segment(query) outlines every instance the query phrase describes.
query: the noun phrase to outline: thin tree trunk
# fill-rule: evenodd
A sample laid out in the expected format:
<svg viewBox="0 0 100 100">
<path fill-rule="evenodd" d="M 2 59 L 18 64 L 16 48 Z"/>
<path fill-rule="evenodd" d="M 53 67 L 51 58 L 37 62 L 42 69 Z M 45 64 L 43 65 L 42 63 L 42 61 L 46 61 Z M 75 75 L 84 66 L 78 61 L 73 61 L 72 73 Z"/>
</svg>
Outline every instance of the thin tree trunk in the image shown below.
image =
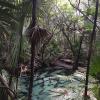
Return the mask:
<svg viewBox="0 0 100 100">
<path fill-rule="evenodd" d="M 96 7 L 95 14 L 94 23 L 93 30 L 90 37 L 89 49 L 88 52 L 87 65 L 86 78 L 85 87 L 84 100 L 87 100 L 87 96 L 88 84 L 89 73 L 90 67 L 90 63 L 92 51 L 93 43 L 94 39 L 96 35 L 96 30 L 95 32 L 96 28 L 97 25 L 96 24 L 98 14 L 98 10 L 99 0 L 96 0 Z"/>
<path fill-rule="evenodd" d="M 79 47 L 75 61 L 74 65 L 73 66 L 73 70 L 79 69 L 78 68 L 78 67 L 80 56 L 81 51 L 82 43 L 84 36 L 84 32 L 83 34 L 80 38 L 80 42 Z"/>
<path fill-rule="evenodd" d="M 33 85 L 34 71 L 34 65 L 35 51 L 35 45 L 34 47 L 31 39 L 31 74 L 30 78 L 29 89 L 28 100 L 32 100 L 32 91 Z M 34 26 L 35 28 L 36 22 L 36 0 L 32 0 L 32 7 L 33 5 L 32 10 L 32 22 L 30 26 L 30 28 L 31 30 Z M 32 35 L 32 31 L 30 35 L 31 37 Z"/>
<path fill-rule="evenodd" d="M 72 52 L 74 57 L 75 57 L 75 52 L 72 44 L 69 38 L 65 32 L 64 33 L 64 29 L 61 30 L 63 34 L 66 38 L 70 46 L 70 48 Z"/>
<path fill-rule="evenodd" d="M 44 61 L 44 55 L 47 44 L 49 43 L 53 36 L 53 32 L 52 34 L 43 45 L 41 50 L 42 58 L 42 64 Z"/>
<path fill-rule="evenodd" d="M 35 52 L 35 48 L 32 47 L 32 45 L 31 45 L 32 49 L 31 47 L 31 53 L 32 53 L 31 58 L 31 71 L 30 78 L 29 89 L 28 100 L 32 100 L 32 91 L 33 85 L 34 73 L 34 64 Z"/>
</svg>

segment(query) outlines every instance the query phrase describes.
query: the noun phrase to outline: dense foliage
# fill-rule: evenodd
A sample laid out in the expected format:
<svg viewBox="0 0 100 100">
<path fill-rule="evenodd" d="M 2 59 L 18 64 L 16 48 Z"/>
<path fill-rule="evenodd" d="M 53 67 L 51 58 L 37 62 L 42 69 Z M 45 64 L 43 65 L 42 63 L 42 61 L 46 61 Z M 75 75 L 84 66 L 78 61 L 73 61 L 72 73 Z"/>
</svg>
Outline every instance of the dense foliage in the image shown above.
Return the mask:
<svg viewBox="0 0 100 100">
<path fill-rule="evenodd" d="M 93 32 L 94 23 L 95 19 L 96 8 L 95 3 L 99 0 L 43 0 L 36 0 L 36 11 L 35 13 L 34 10 L 31 0 L 1 0 L 0 3 L 0 90 L 3 94 L 0 94 L 0 100 L 15 100 L 17 97 L 18 88 L 18 84 L 19 80 L 18 79 L 22 73 L 21 69 L 22 65 L 23 64 L 28 67 L 29 71 L 31 67 L 31 71 L 32 69 L 31 62 L 35 63 L 33 69 L 40 70 L 44 65 L 49 67 L 54 63 L 56 58 L 57 59 L 64 58 L 69 59 L 73 62 L 71 66 L 73 66 L 72 71 L 78 70 L 78 66 L 86 69 L 88 60 L 89 50 L 88 50 L 90 46 L 91 35 Z M 98 9 L 98 13 L 94 35 L 91 52 L 91 57 L 90 71 L 89 75 L 91 75 L 96 78 L 99 82 L 98 86 L 94 87 L 93 91 L 99 99 L 97 91 L 98 92 L 100 92 L 100 90 L 96 88 L 99 87 L 100 83 L 100 28 L 100 6 Z M 34 19 L 34 12 L 37 18 L 35 20 L 36 22 L 34 26 L 32 26 Z M 32 57 L 32 52 L 34 55 L 33 59 Z"/>
</svg>

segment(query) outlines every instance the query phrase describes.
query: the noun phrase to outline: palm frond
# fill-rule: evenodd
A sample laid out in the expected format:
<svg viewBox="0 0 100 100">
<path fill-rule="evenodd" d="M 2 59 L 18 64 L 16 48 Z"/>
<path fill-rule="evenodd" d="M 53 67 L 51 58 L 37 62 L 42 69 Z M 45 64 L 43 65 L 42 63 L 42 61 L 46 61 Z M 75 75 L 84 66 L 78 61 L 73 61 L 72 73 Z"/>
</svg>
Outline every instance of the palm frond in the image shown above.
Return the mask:
<svg viewBox="0 0 100 100">
<path fill-rule="evenodd" d="M 29 41 L 33 44 L 31 45 L 36 47 L 40 44 L 44 43 L 46 41 L 47 37 L 51 36 L 51 33 L 47 31 L 48 30 L 35 26 L 37 27 L 31 28 L 33 29 L 28 29 L 28 33 L 26 34 L 29 34 L 30 36 L 30 40 L 32 41 Z M 30 35 L 30 34 L 31 34 L 32 35 Z"/>
<path fill-rule="evenodd" d="M 12 9 L 15 9 L 17 7 L 15 5 L 8 1 L 1 0 L 0 3 L 0 7 L 3 7 L 4 9 L 4 7 Z"/>
</svg>

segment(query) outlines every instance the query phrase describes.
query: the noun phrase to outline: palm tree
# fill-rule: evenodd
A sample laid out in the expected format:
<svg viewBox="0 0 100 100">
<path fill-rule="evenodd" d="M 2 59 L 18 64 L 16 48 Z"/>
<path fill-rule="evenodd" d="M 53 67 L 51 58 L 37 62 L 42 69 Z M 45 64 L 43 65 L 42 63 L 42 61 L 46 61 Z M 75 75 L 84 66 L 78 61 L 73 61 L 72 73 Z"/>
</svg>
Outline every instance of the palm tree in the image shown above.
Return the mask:
<svg viewBox="0 0 100 100">
<path fill-rule="evenodd" d="M 5 88 L 2 89 L 6 90 L 4 89 L 9 90 L 6 88 L 12 89 L 10 90 L 14 90 L 10 87 L 12 83 L 12 77 L 13 79 L 12 74 L 13 76 L 16 71 L 16 67 L 19 65 L 20 61 L 20 58 L 21 52 L 23 48 L 22 47 L 23 35 L 22 35 L 24 23 L 29 19 L 30 19 L 31 15 L 31 11 L 30 8 L 31 10 L 31 5 L 30 0 L 23 1 L 17 2 L 20 0 L 16 0 L 12 2 L 4 0 L 5 1 L 1 0 L 3 1 L 0 1 L 0 16 L 1 14 L 0 19 L 0 33 L 1 37 L 0 41 L 1 44 L 0 44 L 0 48 L 2 51 L 2 47 L 4 44 L 1 43 L 2 41 L 5 41 L 5 43 L 7 46 L 4 47 L 6 48 L 8 46 L 8 43 L 12 45 L 11 47 L 10 45 L 6 52 L 8 57 L 6 57 L 7 62 L 9 62 L 8 64 L 4 66 L 4 62 L 0 67 L 0 70 L 5 69 L 8 73 L 10 78 L 9 79 L 9 84 L 6 85 L 9 87 Z M 3 79 L 2 74 L 0 79 L 2 79 Z M 2 38 L 6 36 L 8 38 L 4 39 L 6 38 Z M 17 79 L 18 79 L 18 75 L 17 74 Z M 16 84 L 18 84 L 18 81 L 17 82 Z M 2 80 L 0 80 L 1 83 Z M 6 96 L 6 91 L 5 94 Z M 4 52 L 3 50 L 2 52 Z M 17 85 L 16 86 L 17 89 Z"/>
<path fill-rule="evenodd" d="M 34 64 L 35 51 L 35 47 L 32 43 L 32 38 L 31 41 L 31 74 L 30 78 L 29 89 L 28 100 L 32 100 L 32 92 L 33 82 L 34 72 L 33 74 L 34 70 L 33 72 Z M 32 0 L 32 22 L 30 26 L 29 27 L 29 31 L 31 28 L 32 31 L 29 33 L 28 33 L 30 36 L 31 37 L 33 33 L 33 32 L 32 28 L 34 28 L 36 24 L 36 1 L 38 0 Z"/>
<path fill-rule="evenodd" d="M 4 0 L 0 1 L 0 51 L 1 49 L 0 53 L 1 57 L 0 56 L 2 64 L 1 62 L 0 64 L 0 72 L 1 74 L 2 72 L 1 71 L 4 66 L 3 67 L 4 63 L 3 63 L 5 60 L 4 56 L 3 58 L 3 53 L 5 53 L 8 45 L 7 46 L 8 39 L 10 35 L 11 25 L 14 24 L 12 25 L 16 24 L 17 21 L 12 12 L 12 9 L 16 10 L 14 9 L 16 9 L 15 5 L 7 1 L 2 1 Z M 0 99 L 3 100 L 3 99 L 8 100 L 8 96 L 10 96 L 11 99 L 13 99 L 16 97 L 12 94 L 14 93 L 9 87 L 7 83 L 4 79 L 0 73 L 0 81 L 1 82 L 0 85 L 1 85 L 0 90 L 2 93 L 0 96 Z M 5 42 L 5 47 L 3 46 L 4 44 Z M 1 50 L 4 49 L 3 51 Z M 7 98 L 4 98 L 5 97 Z"/>
<path fill-rule="evenodd" d="M 31 66 L 30 64 L 31 68 L 30 81 L 29 85 L 28 100 L 32 100 L 32 90 L 33 86 L 34 72 L 35 67 L 34 66 L 34 62 L 36 50 L 38 50 L 40 46 L 38 48 L 38 44 L 39 45 L 46 43 L 46 38 L 50 37 L 53 35 L 50 33 L 45 29 L 38 27 L 36 27 L 36 14 L 37 0 L 32 0 L 32 21 L 28 28 L 28 33 L 30 37 L 31 49 Z"/>
</svg>

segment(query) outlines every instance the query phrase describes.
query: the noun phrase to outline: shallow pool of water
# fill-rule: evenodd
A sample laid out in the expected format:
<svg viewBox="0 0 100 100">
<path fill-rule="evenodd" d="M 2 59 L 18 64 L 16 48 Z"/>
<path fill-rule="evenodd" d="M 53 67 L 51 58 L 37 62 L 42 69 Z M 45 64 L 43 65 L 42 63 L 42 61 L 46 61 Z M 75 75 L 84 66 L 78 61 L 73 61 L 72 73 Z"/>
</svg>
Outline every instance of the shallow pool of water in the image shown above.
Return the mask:
<svg viewBox="0 0 100 100">
<path fill-rule="evenodd" d="M 33 100 L 82 100 L 82 96 L 84 92 L 84 85 L 85 75 L 84 73 L 76 72 L 72 74 L 68 75 L 68 73 L 64 70 L 46 70 L 42 71 L 39 71 L 35 76 L 33 84 Z M 21 76 L 19 79 L 19 84 L 18 88 L 19 100 L 28 100 L 26 99 L 27 97 L 28 91 L 29 77 L 27 76 Z M 93 85 L 91 81 L 95 80 L 92 78 L 90 78 L 89 89 L 93 88 Z"/>
</svg>

